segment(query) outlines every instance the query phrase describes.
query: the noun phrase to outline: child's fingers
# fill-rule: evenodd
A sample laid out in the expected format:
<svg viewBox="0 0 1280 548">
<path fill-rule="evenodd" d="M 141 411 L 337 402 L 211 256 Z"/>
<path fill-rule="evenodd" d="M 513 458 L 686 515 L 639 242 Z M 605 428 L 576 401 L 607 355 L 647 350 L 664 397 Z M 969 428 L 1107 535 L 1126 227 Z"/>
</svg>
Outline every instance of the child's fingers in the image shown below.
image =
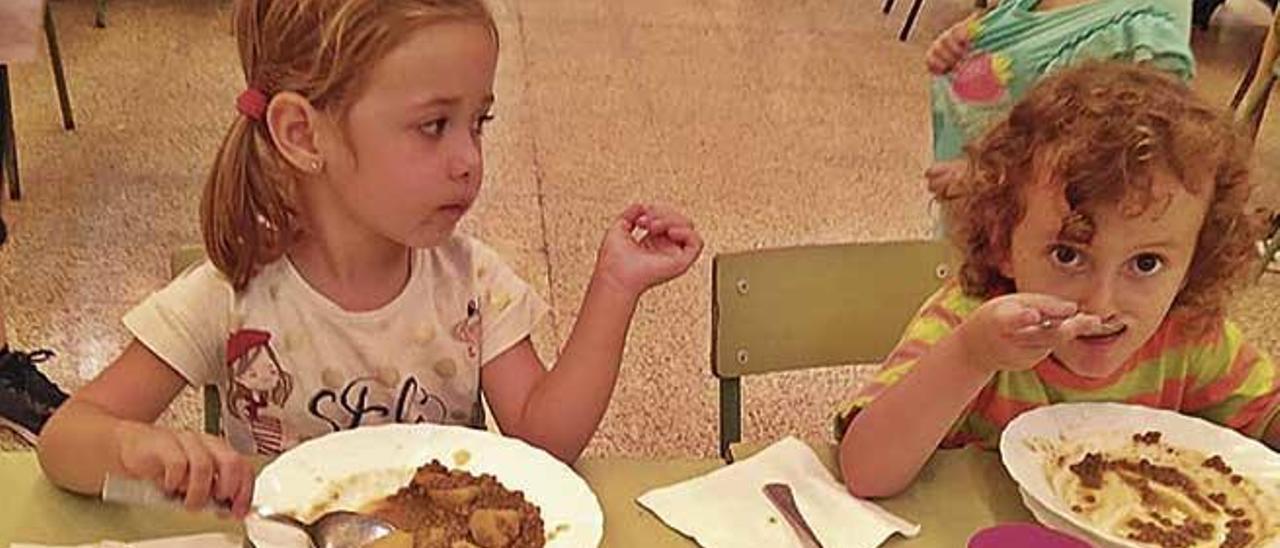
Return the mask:
<svg viewBox="0 0 1280 548">
<path fill-rule="evenodd" d="M 680 256 L 690 262 L 698 256 L 703 248 L 704 243 L 700 236 L 694 229 L 687 227 L 675 227 L 667 232 L 667 237 L 679 246 L 680 250 Z"/>
<path fill-rule="evenodd" d="M 952 61 L 957 61 L 962 58 L 967 52 L 969 48 L 969 44 L 967 39 L 963 33 L 953 32 L 942 44 L 946 51 Z"/>
<path fill-rule="evenodd" d="M 1015 298 L 1024 306 L 1035 310 L 1040 316 L 1034 321 L 1038 322 L 1044 319 L 1064 319 L 1073 315 L 1080 311 L 1077 303 L 1050 295 L 1031 293 L 1018 293 Z"/>
<path fill-rule="evenodd" d="M 236 492 L 231 501 L 231 509 L 232 515 L 238 519 L 242 519 L 249 513 L 252 501 L 254 488 L 254 475 L 251 468 L 249 473 L 242 477 L 237 487 Z"/>
<path fill-rule="evenodd" d="M 157 451 L 163 467 L 162 486 L 167 494 L 174 495 L 180 491 L 187 477 L 187 460 L 181 447 L 176 442 L 170 438 L 169 443 L 164 443 L 160 445 Z"/>
<path fill-rule="evenodd" d="M 1023 328 L 1035 325 L 1040 319 L 1039 313 L 1035 310 L 1014 299 L 1005 299 L 996 305 L 991 316 L 1000 333 L 1016 333 Z"/>
<path fill-rule="evenodd" d="M 187 433 L 182 433 L 177 436 L 188 461 L 188 474 L 185 501 L 186 507 L 190 510 L 199 510 L 208 502 L 211 493 L 215 468 L 212 456 L 201 440 L 195 434 Z"/>
<path fill-rule="evenodd" d="M 1095 332 L 1101 328 L 1102 324 L 1101 319 L 1096 316 L 1088 314 L 1077 314 L 1058 323 L 1039 323 L 1021 328 L 1014 334 L 1020 344 L 1025 344 L 1036 347 L 1045 346 L 1056 346 L 1082 335 Z"/>
<path fill-rule="evenodd" d="M 1102 319 L 1096 315 L 1088 314 L 1079 314 L 1066 320 L 1058 327 L 1057 331 L 1062 334 L 1065 340 L 1073 339 L 1079 336 L 1097 332 L 1102 329 L 1103 323 Z"/>
<path fill-rule="evenodd" d="M 621 230 L 622 232 L 629 233 L 637 227 L 640 219 L 644 216 L 646 209 L 643 204 L 632 204 L 619 215 L 614 224 L 613 229 Z"/>
<path fill-rule="evenodd" d="M 646 205 L 638 203 L 634 203 L 629 206 L 619 215 L 619 219 L 624 220 L 631 224 L 635 224 L 640 217 L 646 212 Z"/>
<path fill-rule="evenodd" d="M 201 440 L 212 457 L 216 472 L 216 480 L 213 494 L 215 499 L 223 503 L 228 503 L 232 501 L 238 492 L 244 476 L 252 476 L 253 472 L 251 465 L 240 455 L 223 441 L 208 435 L 203 435 Z"/>
<path fill-rule="evenodd" d="M 672 226 L 688 226 L 692 227 L 692 222 L 686 217 L 675 209 L 661 205 L 654 205 L 648 207 L 645 213 L 637 221 L 640 226 L 652 232 L 659 232 L 657 227 L 661 226 L 664 230 Z"/>
<path fill-rule="evenodd" d="M 936 46 L 930 49 L 926 56 L 926 67 L 930 73 L 939 76 L 945 73 L 950 66 L 943 57 L 940 46 Z"/>
<path fill-rule="evenodd" d="M 950 71 L 964 55 L 953 52 L 944 41 L 928 54 L 926 64 L 932 74 L 938 75 L 942 75 Z"/>
</svg>

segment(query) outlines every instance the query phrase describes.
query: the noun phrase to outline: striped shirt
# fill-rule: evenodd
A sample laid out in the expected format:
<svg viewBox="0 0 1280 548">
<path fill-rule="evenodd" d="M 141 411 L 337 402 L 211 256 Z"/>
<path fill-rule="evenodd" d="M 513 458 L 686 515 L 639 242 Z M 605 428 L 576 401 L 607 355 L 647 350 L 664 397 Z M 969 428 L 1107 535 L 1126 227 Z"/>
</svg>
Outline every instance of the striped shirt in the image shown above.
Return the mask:
<svg viewBox="0 0 1280 548">
<path fill-rule="evenodd" d="M 957 447 L 976 442 L 987 448 L 996 448 L 1002 429 L 1019 414 L 1038 407 L 1059 403 L 1105 401 L 1130 403 L 1178 411 L 1235 429 L 1253 438 L 1260 438 L 1280 412 L 1280 371 L 1275 363 L 1248 344 L 1234 324 L 1224 319 L 1196 334 L 1186 331 L 1184 322 L 1172 315 L 1167 317 L 1151 338 L 1107 378 L 1094 379 L 1077 376 L 1050 357 L 1026 371 L 999 371 L 969 404 L 941 443 L 943 447 Z M 981 299 L 965 295 L 957 283 L 949 283 L 931 297 L 917 314 L 875 378 L 841 409 L 836 418 L 837 437 L 842 437 L 852 417 L 886 389 L 904 377 L 935 344 L 947 336 L 983 303 Z"/>
</svg>

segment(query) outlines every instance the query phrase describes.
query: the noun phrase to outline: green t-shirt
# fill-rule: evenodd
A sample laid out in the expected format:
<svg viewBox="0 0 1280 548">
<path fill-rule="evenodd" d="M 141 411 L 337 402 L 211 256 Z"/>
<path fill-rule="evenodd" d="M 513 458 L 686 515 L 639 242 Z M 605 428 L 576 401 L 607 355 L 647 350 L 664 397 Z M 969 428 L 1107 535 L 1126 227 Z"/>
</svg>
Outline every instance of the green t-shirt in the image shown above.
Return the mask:
<svg viewBox="0 0 1280 548">
<path fill-rule="evenodd" d="M 964 145 L 987 129 L 992 121 L 1007 113 L 1012 107 L 1041 76 L 1080 60 L 1123 60 L 1148 63 L 1189 80 L 1194 73 L 1194 60 L 1190 45 L 1190 1 L 1184 0 L 1098 0 L 1041 12 L 1033 11 L 1040 0 L 1005 0 L 970 26 L 971 53 L 949 73 L 935 78 L 931 90 L 935 161 L 954 160 L 962 155 Z"/>
</svg>

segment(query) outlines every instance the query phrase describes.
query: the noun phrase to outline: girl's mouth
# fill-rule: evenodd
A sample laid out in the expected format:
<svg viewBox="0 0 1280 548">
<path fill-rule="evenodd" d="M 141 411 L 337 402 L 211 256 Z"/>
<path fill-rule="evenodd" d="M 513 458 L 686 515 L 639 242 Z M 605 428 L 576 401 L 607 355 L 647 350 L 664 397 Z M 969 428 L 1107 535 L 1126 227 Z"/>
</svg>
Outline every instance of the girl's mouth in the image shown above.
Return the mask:
<svg viewBox="0 0 1280 548">
<path fill-rule="evenodd" d="M 1115 341 L 1127 331 L 1127 326 L 1123 324 L 1117 324 L 1115 325 L 1104 325 L 1098 332 L 1078 336 L 1077 340 L 1090 345 L 1106 345 Z"/>
</svg>

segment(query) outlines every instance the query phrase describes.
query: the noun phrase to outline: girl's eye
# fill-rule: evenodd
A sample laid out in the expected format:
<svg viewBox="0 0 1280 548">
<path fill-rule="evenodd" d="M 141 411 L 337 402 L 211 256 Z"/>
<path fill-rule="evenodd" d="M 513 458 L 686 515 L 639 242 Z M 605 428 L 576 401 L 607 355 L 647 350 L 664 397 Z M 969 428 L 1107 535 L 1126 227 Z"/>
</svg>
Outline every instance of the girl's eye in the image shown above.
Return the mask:
<svg viewBox="0 0 1280 548">
<path fill-rule="evenodd" d="M 491 114 L 484 114 L 479 117 L 476 122 L 473 131 L 478 135 L 483 135 L 485 126 L 494 120 L 494 116 Z"/>
<path fill-rule="evenodd" d="M 421 128 L 423 132 L 429 135 L 437 137 L 443 136 L 444 132 L 447 127 L 447 119 L 443 118 L 427 122 L 421 125 Z"/>
<path fill-rule="evenodd" d="M 1132 271 L 1139 276 L 1150 276 L 1160 271 L 1163 267 L 1165 263 L 1164 259 L 1158 255 L 1150 253 L 1145 253 L 1137 256 L 1132 259 L 1131 264 Z"/>
<path fill-rule="evenodd" d="M 1064 245 L 1055 245 L 1050 251 L 1050 259 L 1058 266 L 1069 268 L 1076 268 L 1080 266 L 1083 261 L 1083 256 L 1078 250 L 1072 247 Z"/>
</svg>

